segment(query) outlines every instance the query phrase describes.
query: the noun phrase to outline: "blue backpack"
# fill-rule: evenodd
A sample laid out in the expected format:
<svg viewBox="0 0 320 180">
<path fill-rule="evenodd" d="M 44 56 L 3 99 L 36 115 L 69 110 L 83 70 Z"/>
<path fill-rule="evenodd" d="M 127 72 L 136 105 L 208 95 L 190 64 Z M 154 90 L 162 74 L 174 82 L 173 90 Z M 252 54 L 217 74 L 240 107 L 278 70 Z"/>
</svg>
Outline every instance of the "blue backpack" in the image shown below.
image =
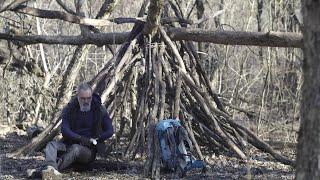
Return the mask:
<svg viewBox="0 0 320 180">
<path fill-rule="evenodd" d="M 157 125 L 156 128 L 157 135 L 159 139 L 160 148 L 161 154 L 161 160 L 163 165 L 168 169 L 172 171 L 176 171 L 179 170 L 181 174 L 179 175 L 183 177 L 186 173 L 188 171 L 195 168 L 200 168 L 205 172 L 206 164 L 201 160 L 197 160 L 192 156 L 190 152 L 193 148 L 192 143 L 188 136 L 188 134 L 184 127 L 181 124 L 179 120 L 175 119 L 167 119 L 165 120 L 160 120 Z M 186 144 L 188 145 L 186 148 Z"/>
</svg>

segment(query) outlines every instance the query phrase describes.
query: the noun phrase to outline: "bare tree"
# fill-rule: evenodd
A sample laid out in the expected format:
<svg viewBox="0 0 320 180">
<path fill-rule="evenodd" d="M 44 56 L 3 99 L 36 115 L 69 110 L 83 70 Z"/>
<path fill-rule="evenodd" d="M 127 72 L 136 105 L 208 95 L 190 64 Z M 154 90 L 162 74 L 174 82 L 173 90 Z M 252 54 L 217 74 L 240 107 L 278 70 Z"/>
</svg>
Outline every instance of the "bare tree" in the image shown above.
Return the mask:
<svg viewBox="0 0 320 180">
<path fill-rule="evenodd" d="M 320 115 L 319 106 L 319 93 L 320 85 L 319 76 L 320 78 L 319 69 L 319 42 L 315 40 L 319 31 L 320 23 L 319 19 L 320 15 L 320 6 L 319 2 L 302 0 L 302 9 L 304 29 L 303 32 L 305 42 L 304 43 L 304 56 L 305 54 L 303 69 L 303 75 L 302 98 L 300 115 L 301 113 L 301 124 L 299 132 L 297 154 L 296 175 L 296 179 L 320 179 L 320 173 L 319 164 L 320 158 L 320 143 L 319 139 L 320 129 L 320 123 L 319 119 Z"/>
</svg>

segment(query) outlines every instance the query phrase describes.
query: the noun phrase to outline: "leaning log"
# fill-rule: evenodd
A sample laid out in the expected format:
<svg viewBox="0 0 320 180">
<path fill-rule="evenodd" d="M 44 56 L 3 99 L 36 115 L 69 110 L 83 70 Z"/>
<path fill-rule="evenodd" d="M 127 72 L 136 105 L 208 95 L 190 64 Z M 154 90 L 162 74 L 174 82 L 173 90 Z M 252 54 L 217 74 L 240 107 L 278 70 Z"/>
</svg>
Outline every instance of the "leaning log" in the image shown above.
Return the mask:
<svg viewBox="0 0 320 180">
<path fill-rule="evenodd" d="M 83 46 L 78 46 L 75 51 L 71 61 L 68 66 L 67 70 L 63 76 L 60 88 L 58 94 L 57 102 L 55 106 L 55 112 L 53 112 L 52 119 L 49 124 L 44 131 L 37 136 L 38 137 L 33 138 L 31 142 L 14 152 L 9 155 L 12 156 L 17 156 L 25 154 L 29 154 L 33 152 L 41 149 L 45 146 L 47 142 L 54 138 L 59 131 L 59 129 L 61 122 L 61 110 L 65 104 L 66 105 L 72 94 L 72 90 L 74 82 L 80 69 L 82 61 L 86 58 L 82 57 L 84 52 L 89 47 Z"/>
</svg>

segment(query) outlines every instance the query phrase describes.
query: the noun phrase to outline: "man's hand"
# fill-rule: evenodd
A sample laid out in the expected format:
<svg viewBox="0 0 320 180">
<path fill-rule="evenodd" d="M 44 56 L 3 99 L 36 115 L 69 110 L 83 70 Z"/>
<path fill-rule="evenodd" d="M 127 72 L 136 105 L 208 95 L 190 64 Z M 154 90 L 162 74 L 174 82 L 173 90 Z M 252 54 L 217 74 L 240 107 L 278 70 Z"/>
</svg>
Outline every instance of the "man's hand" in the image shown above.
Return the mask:
<svg viewBox="0 0 320 180">
<path fill-rule="evenodd" d="M 93 145 L 97 145 L 97 140 L 92 138 L 90 138 L 90 141 Z"/>
<path fill-rule="evenodd" d="M 80 138 L 80 144 L 84 146 L 88 146 L 88 147 L 92 146 L 92 143 L 89 138 L 87 138 L 83 136 Z"/>
</svg>

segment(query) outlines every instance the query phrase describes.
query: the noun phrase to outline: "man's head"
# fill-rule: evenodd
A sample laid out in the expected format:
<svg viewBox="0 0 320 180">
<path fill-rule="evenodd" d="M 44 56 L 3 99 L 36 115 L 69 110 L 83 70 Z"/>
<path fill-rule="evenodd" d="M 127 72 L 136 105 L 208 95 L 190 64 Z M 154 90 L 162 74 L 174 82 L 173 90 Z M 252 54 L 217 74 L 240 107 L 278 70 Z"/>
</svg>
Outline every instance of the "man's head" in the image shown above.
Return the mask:
<svg viewBox="0 0 320 180">
<path fill-rule="evenodd" d="M 84 112 L 90 111 L 91 107 L 92 97 L 92 89 L 87 83 L 83 83 L 79 85 L 77 89 L 77 96 L 80 107 L 80 110 Z"/>
</svg>

